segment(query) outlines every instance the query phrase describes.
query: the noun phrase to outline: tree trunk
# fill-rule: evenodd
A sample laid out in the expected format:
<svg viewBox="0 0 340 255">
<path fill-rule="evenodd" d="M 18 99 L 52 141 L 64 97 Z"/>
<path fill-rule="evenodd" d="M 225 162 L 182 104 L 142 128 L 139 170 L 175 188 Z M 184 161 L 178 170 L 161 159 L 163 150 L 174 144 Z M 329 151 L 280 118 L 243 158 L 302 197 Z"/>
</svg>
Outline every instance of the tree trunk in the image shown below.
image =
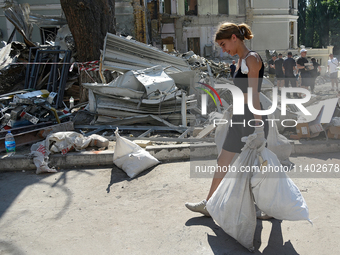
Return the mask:
<svg viewBox="0 0 340 255">
<path fill-rule="evenodd" d="M 98 60 L 100 59 L 100 51 L 103 47 L 104 39 L 108 31 L 109 32 L 115 34 L 115 0 L 60 0 L 61 5 L 66 17 L 69 27 L 74 39 L 77 51 L 77 61 L 82 62 Z M 101 82 L 101 80 L 98 72 L 91 74 L 92 80 L 85 71 L 81 71 L 81 75 L 80 79 L 81 83 L 89 82 L 91 83 L 94 81 Z M 83 102 L 87 100 L 87 92 L 80 83 L 80 102 Z"/>
</svg>

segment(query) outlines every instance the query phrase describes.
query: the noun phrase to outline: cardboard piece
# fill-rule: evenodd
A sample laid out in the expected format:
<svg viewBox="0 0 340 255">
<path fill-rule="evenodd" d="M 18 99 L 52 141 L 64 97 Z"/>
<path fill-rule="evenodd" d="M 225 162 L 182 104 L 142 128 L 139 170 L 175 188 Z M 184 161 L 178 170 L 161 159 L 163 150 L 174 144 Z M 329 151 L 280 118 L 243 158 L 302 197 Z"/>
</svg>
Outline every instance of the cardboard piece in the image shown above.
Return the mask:
<svg viewBox="0 0 340 255">
<path fill-rule="evenodd" d="M 302 138 L 309 138 L 310 136 L 309 124 L 307 123 L 298 123 L 296 127 L 296 129 L 297 135 L 299 139 Z"/>
<path fill-rule="evenodd" d="M 325 131 L 324 130 L 321 123 L 320 124 L 324 109 L 324 106 L 322 106 L 320 111 L 316 117 L 313 121 L 307 122 L 298 123 L 296 127 L 296 131 L 299 138 L 310 138 L 318 136 L 321 131 Z"/>
<path fill-rule="evenodd" d="M 340 126 L 331 126 L 328 130 L 327 134 L 328 138 L 335 139 L 340 139 Z"/>
<path fill-rule="evenodd" d="M 296 131 L 299 138 L 310 138 L 318 136 L 320 132 L 325 131 L 322 124 L 330 123 L 335 111 L 336 107 L 338 103 L 338 98 L 334 98 L 321 101 L 317 104 L 307 107 L 307 109 L 312 115 L 308 116 L 304 116 L 298 119 L 298 123 L 296 127 Z"/>
</svg>

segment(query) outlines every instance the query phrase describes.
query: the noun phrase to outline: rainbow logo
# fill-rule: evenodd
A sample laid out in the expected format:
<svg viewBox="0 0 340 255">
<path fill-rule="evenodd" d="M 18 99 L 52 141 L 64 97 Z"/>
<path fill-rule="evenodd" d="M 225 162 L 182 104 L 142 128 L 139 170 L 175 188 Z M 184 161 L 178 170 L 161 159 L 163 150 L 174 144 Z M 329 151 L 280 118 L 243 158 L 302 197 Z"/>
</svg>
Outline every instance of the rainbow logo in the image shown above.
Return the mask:
<svg viewBox="0 0 340 255">
<path fill-rule="evenodd" d="M 204 83 L 198 82 L 199 84 L 203 85 L 211 90 L 217 97 L 219 101 L 221 106 L 223 106 L 222 102 L 220 98 L 220 97 L 215 89 L 209 85 Z M 211 97 L 217 107 L 216 99 L 215 101 L 215 99 L 211 92 L 210 93 L 207 89 L 199 87 L 195 87 L 198 89 L 200 89 L 204 91 Z"/>
</svg>

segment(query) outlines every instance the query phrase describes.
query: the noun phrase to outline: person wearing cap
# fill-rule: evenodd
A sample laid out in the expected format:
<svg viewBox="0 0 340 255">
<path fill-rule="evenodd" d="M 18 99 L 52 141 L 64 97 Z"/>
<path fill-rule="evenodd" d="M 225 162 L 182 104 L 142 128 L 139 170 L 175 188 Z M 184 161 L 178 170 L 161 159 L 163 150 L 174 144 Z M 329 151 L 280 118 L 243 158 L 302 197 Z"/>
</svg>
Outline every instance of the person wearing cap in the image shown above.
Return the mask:
<svg viewBox="0 0 340 255">
<path fill-rule="evenodd" d="M 292 87 L 296 87 L 296 77 L 294 73 L 294 70 L 296 70 L 296 63 L 294 59 L 292 57 L 292 52 L 288 52 L 287 57 L 288 58 L 284 60 L 283 64 L 283 68 L 285 79 L 285 87 L 289 87 L 289 82 L 291 86 Z M 293 97 L 298 97 L 297 93 L 293 93 Z M 290 97 L 290 94 L 288 94 L 288 97 Z"/>
<path fill-rule="evenodd" d="M 274 64 L 275 68 L 275 72 L 277 80 L 277 86 L 280 92 L 280 88 L 284 87 L 284 81 L 283 64 L 284 60 L 283 60 L 281 52 L 279 55 L 278 53 L 278 59 L 275 60 Z"/>
<path fill-rule="evenodd" d="M 307 89 L 308 89 L 310 80 L 310 75 L 308 65 L 309 62 L 306 57 L 307 53 L 307 50 L 305 49 L 301 49 L 300 52 L 301 55 L 297 60 L 296 64 L 301 76 L 301 87 Z"/>
<path fill-rule="evenodd" d="M 338 85 L 338 70 L 337 68 L 339 64 L 337 59 L 332 55 L 334 54 L 330 54 L 329 57 L 330 59 L 328 61 L 328 70 L 330 77 L 332 86 L 332 90 L 336 91 L 334 90 L 340 91 L 339 90 Z M 336 89 L 335 89 L 335 85 L 336 85 Z"/>
</svg>

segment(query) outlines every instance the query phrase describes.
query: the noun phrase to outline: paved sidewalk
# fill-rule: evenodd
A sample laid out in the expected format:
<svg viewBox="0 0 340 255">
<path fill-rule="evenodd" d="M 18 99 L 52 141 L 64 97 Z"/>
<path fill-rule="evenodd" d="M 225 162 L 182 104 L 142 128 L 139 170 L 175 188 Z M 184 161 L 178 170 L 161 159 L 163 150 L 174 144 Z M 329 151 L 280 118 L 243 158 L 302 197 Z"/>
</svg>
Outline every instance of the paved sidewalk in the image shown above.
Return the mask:
<svg viewBox="0 0 340 255">
<path fill-rule="evenodd" d="M 110 142 L 109 149 L 101 151 L 91 150 L 93 151 L 69 152 L 65 155 L 57 154 L 50 155 L 50 165 L 59 168 L 90 167 L 88 166 L 113 166 L 114 142 Z M 145 147 L 147 151 L 161 161 L 188 160 L 192 156 L 204 158 L 211 157 L 213 158 L 217 156 L 217 151 L 215 143 L 202 143 L 197 145 L 183 144 L 167 145 L 149 146 Z M 340 140 L 335 140 L 329 139 L 328 141 L 324 140 L 309 140 L 291 141 L 293 148 L 292 155 L 303 155 L 324 153 L 333 152 L 340 152 Z M 8 158 L 5 152 L 0 154 L 0 160 L 1 166 L 0 171 L 15 171 L 19 169 L 26 170 L 31 170 L 36 169 L 32 158 L 28 156 L 30 145 L 23 148 L 20 148 L 14 156 Z"/>
<path fill-rule="evenodd" d="M 203 217 L 186 209 L 184 205 L 185 201 L 196 202 L 206 197 L 211 180 L 207 178 L 190 178 L 190 162 L 182 161 L 159 165 L 143 173 L 133 180 L 129 179 L 126 174 L 116 167 L 105 168 L 61 170 L 57 173 L 36 175 L 34 171 L 0 172 L 0 254 L 64 254 L 83 254 L 196 254 L 209 255 L 230 254 L 237 255 L 250 253 L 222 230 L 211 218 Z M 258 220 L 254 241 L 256 249 L 254 254 L 284 254 L 319 255 L 338 254 L 340 247 L 340 223 L 339 219 L 340 205 L 340 178 L 317 178 L 311 173 L 310 177 L 292 178 L 301 191 L 308 205 L 314 226 L 305 221 L 294 222 L 273 220 L 267 221 Z M 317 154 L 312 157 L 300 156 L 291 156 L 291 161 L 298 165 L 306 165 L 324 163 L 340 164 L 340 153 Z"/>
</svg>

